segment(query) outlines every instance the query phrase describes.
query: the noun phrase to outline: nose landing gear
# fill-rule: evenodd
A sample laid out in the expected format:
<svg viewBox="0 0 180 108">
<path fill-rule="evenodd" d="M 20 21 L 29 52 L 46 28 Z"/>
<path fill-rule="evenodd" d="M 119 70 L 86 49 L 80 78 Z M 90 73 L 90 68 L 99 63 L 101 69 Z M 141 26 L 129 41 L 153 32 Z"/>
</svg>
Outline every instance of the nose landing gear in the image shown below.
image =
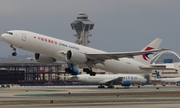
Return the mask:
<svg viewBox="0 0 180 108">
<path fill-rule="evenodd" d="M 12 56 L 16 56 L 17 55 L 16 50 L 16 48 L 12 45 L 10 45 L 11 49 L 12 47 L 14 52 L 13 51 Z"/>
<path fill-rule="evenodd" d="M 16 56 L 17 54 L 18 53 L 14 52 L 13 51 L 12 56 Z"/>
</svg>

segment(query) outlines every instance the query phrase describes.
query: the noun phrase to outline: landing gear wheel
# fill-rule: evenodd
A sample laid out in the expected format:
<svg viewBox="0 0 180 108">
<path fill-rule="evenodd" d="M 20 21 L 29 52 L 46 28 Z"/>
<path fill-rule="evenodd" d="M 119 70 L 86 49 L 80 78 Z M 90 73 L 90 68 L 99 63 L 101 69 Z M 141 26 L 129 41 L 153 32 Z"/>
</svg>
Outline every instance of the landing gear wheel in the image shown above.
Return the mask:
<svg viewBox="0 0 180 108">
<path fill-rule="evenodd" d="M 85 72 L 88 74 L 91 74 L 92 72 L 93 71 L 89 70 Z"/>
<path fill-rule="evenodd" d="M 12 47 L 14 52 L 13 51 L 12 56 L 16 56 L 17 55 L 16 50 L 16 48 L 12 45 L 10 45 L 11 49 Z"/>
<path fill-rule="evenodd" d="M 84 68 L 83 71 L 86 72 L 90 70 L 88 68 Z"/>
<path fill-rule="evenodd" d="M 95 72 L 91 72 L 90 74 L 91 76 L 95 76 L 97 74 Z"/>
<path fill-rule="evenodd" d="M 17 54 L 18 53 L 14 52 L 13 51 L 12 56 L 16 56 Z"/>
<path fill-rule="evenodd" d="M 65 72 L 69 73 L 70 71 L 70 69 L 69 68 L 65 68 Z"/>
<path fill-rule="evenodd" d="M 77 75 L 78 73 L 74 71 L 69 68 L 65 68 L 65 72 L 68 73 L 70 73 L 72 75 Z"/>
<path fill-rule="evenodd" d="M 111 85 L 109 86 L 107 87 L 109 88 L 113 88 L 115 87 Z"/>
<path fill-rule="evenodd" d="M 70 73 L 73 75 L 77 75 L 77 73 L 75 72 Z"/>
<path fill-rule="evenodd" d="M 88 74 L 90 74 L 90 76 L 95 76 L 97 74 L 94 72 L 92 72 L 92 69 L 85 68 L 82 70 Z"/>
<path fill-rule="evenodd" d="M 97 87 L 99 88 L 104 88 L 106 87 L 101 85 L 99 86 Z"/>
</svg>

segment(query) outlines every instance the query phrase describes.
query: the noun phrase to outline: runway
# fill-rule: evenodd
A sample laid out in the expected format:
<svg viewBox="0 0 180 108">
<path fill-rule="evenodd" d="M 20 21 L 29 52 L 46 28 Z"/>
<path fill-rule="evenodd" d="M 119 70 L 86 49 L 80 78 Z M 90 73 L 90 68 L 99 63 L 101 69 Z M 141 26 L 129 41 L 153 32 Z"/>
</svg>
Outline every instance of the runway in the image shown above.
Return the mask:
<svg viewBox="0 0 180 108">
<path fill-rule="evenodd" d="M 88 105 L 89 108 L 97 106 L 101 108 L 102 107 L 104 108 L 112 106 L 115 108 L 119 106 L 124 107 L 128 107 L 133 106 L 134 108 L 138 107 L 139 108 L 143 107 L 144 105 L 150 108 L 150 106 L 155 105 L 156 105 L 156 108 L 161 107 L 165 104 L 165 107 L 171 107 L 169 106 L 176 108 L 176 106 L 179 106 L 180 100 L 180 86 L 162 86 L 158 85 L 160 86 L 141 86 L 141 88 L 136 87 L 138 86 L 133 86 L 128 89 L 124 89 L 123 87 L 119 87 L 119 89 L 107 89 L 109 88 L 98 89 L 97 86 L 79 86 L 57 87 L 46 87 L 48 86 L 42 87 L 18 87 L 4 88 L 0 88 L 0 102 L 1 108 L 11 108 L 13 104 L 13 108 L 30 107 L 33 105 L 33 108 L 39 108 L 43 107 L 48 108 L 64 107 L 69 108 L 73 106 L 73 108 L 79 107 L 83 107 L 87 105 Z"/>
<path fill-rule="evenodd" d="M 180 104 L 179 102 L 137 102 L 139 103 L 135 102 L 129 102 L 125 103 L 93 103 L 89 104 L 85 103 L 84 105 L 84 103 L 78 104 L 80 103 L 74 104 L 51 104 L 35 105 L 11 105 L 1 106 L 1 108 L 13 108 L 11 107 L 16 108 L 98 108 L 96 107 L 101 108 L 111 108 L 109 107 L 118 108 L 132 108 L 130 107 L 137 108 L 179 108 Z"/>
</svg>

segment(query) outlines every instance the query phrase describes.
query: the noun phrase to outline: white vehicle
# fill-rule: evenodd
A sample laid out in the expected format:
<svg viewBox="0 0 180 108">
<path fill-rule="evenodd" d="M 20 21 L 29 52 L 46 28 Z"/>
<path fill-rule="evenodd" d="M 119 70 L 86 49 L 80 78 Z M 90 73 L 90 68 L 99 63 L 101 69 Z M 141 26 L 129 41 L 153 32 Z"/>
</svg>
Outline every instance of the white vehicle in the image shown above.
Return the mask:
<svg viewBox="0 0 180 108">
<path fill-rule="evenodd" d="M 180 78 L 161 78 L 161 75 L 160 77 L 159 72 L 156 72 L 157 78 L 155 81 L 158 81 L 164 83 L 176 83 L 176 85 L 179 85 L 180 81 Z"/>
<path fill-rule="evenodd" d="M 151 73 L 154 68 L 149 67 L 150 60 L 153 56 L 154 55 L 153 51 L 154 52 L 165 50 L 168 50 L 166 49 L 158 49 L 159 46 L 162 40 L 158 38 L 156 39 L 143 49 L 141 51 L 127 52 L 111 52 L 111 53 L 99 50 L 84 46 L 78 45 L 73 43 L 58 39 L 43 35 L 35 33 L 29 31 L 17 30 L 11 30 L 1 35 L 2 39 L 6 42 L 9 43 L 15 52 L 12 53 L 13 56 L 17 56 L 16 49 L 17 48 L 33 52 L 35 52 L 34 56 L 37 62 L 46 63 L 53 63 L 57 60 L 65 61 L 66 62 L 70 63 L 70 64 L 72 68 L 74 64 L 79 65 L 84 67 L 88 67 L 89 68 L 84 68 L 84 71 L 88 73 L 92 76 L 95 76 L 96 73 L 92 71 L 92 68 L 96 68 L 115 73 Z M 65 70 L 68 71 L 70 70 Z"/>
</svg>

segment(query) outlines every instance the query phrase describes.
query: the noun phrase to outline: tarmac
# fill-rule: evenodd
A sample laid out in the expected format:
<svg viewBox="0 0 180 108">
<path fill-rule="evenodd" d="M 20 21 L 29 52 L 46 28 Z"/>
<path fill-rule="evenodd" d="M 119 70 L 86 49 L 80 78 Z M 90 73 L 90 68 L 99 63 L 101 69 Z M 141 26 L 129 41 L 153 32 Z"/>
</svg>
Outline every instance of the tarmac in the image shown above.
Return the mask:
<svg viewBox="0 0 180 108">
<path fill-rule="evenodd" d="M 180 86 L 171 85 L 165 86 L 160 85 L 156 86 L 149 85 L 145 86 L 141 86 L 139 89 L 137 86 L 131 86 L 129 89 L 125 89 L 121 86 L 118 87 L 118 89 L 114 89 L 104 88 L 98 89 L 97 86 L 29 86 L 12 86 L 9 88 L 0 88 L 0 107 L 3 108 L 16 108 L 25 108 L 23 107 L 29 108 L 33 106 L 33 108 L 52 108 L 63 107 L 70 108 L 83 107 L 90 108 L 95 107 L 102 108 L 100 107 L 107 108 L 108 108 L 112 106 L 114 108 L 118 107 L 125 108 L 133 107 L 134 108 L 145 108 L 143 107 L 150 108 L 179 108 L 180 104 Z"/>
</svg>

